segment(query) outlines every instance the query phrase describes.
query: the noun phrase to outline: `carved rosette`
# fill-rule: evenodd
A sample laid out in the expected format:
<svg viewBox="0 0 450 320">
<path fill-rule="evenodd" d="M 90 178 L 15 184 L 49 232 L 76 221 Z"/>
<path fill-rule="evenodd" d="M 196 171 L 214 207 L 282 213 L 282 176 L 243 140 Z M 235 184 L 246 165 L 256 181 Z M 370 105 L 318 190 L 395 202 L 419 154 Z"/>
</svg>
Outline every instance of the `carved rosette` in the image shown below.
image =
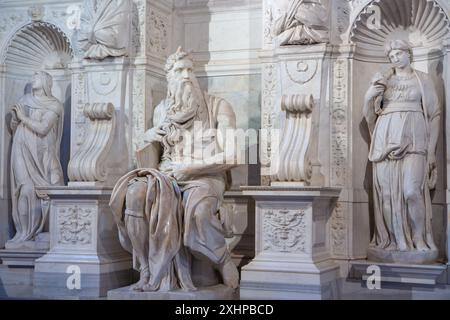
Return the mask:
<svg viewBox="0 0 450 320">
<path fill-rule="evenodd" d="M 285 67 L 286 73 L 289 79 L 294 83 L 301 85 L 303 85 L 311 81 L 316 75 L 318 70 L 319 64 L 317 60 L 301 60 L 299 61 L 285 61 Z"/>
<path fill-rule="evenodd" d="M 299 209 L 295 210 L 283 209 L 267 209 L 263 211 L 263 250 L 266 251 L 282 252 L 299 253 L 306 253 L 307 248 L 306 229 L 306 211 Z"/>
<path fill-rule="evenodd" d="M 283 95 L 281 103 L 281 108 L 286 114 L 284 129 L 281 136 L 279 153 L 278 157 L 272 159 L 272 169 L 274 173 L 273 181 L 292 182 L 308 183 L 311 177 L 311 165 L 308 159 L 307 154 L 311 138 L 312 126 L 312 112 L 314 104 L 312 95 Z"/>
<path fill-rule="evenodd" d="M 107 177 L 107 159 L 112 142 L 116 123 L 114 106 L 109 103 L 95 103 L 91 104 L 86 104 L 83 112 L 85 117 L 89 120 L 89 130 L 84 142 L 74 155 L 69 163 L 68 174 L 70 181 L 79 181 L 88 182 L 105 181 Z"/>
<path fill-rule="evenodd" d="M 90 208 L 83 208 L 76 205 L 72 207 L 62 207 L 58 209 L 56 221 L 57 233 L 57 243 L 65 245 L 88 245 L 92 243 L 92 232 L 94 211 Z"/>
</svg>

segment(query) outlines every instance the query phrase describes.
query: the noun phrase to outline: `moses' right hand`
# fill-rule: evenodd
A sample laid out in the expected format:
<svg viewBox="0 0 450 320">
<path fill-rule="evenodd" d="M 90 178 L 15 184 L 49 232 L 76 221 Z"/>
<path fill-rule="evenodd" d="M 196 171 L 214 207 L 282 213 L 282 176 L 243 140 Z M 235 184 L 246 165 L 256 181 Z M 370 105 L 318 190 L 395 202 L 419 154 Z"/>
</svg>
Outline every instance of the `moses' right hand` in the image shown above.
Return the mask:
<svg viewBox="0 0 450 320">
<path fill-rule="evenodd" d="M 159 128 L 154 127 L 144 133 L 144 141 L 147 142 L 151 143 L 152 142 L 161 142 L 165 134 L 165 132 Z"/>
</svg>

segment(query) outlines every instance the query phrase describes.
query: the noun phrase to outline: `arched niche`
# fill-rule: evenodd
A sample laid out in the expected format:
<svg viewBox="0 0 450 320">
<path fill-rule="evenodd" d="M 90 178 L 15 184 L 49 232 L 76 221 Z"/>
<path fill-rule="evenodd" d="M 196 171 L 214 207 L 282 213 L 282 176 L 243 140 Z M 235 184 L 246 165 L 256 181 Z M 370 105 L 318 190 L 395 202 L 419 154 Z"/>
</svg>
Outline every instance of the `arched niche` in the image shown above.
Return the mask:
<svg viewBox="0 0 450 320">
<path fill-rule="evenodd" d="M 350 30 L 350 41 L 357 46 L 358 57 L 363 60 L 377 62 L 387 62 L 384 52 L 384 46 L 386 42 L 390 40 L 401 39 L 406 40 L 410 43 L 416 51 L 415 60 L 424 59 L 428 59 L 426 51 L 438 50 L 442 49 L 443 41 L 450 37 L 450 25 L 449 20 L 444 10 L 436 1 L 424 0 L 373 0 L 359 13 Z"/>
<path fill-rule="evenodd" d="M 448 1 L 442 6 L 443 1 L 421 0 L 375 0 L 369 1 L 363 0 L 365 5 L 358 8 L 349 30 L 348 38 L 354 49 L 350 58 L 352 65 L 350 77 L 351 106 L 353 121 L 358 128 L 357 133 L 353 138 L 353 147 L 359 150 L 362 158 L 362 150 L 368 151 L 369 137 L 362 114 L 363 99 L 372 78 L 376 72 L 385 71 L 390 65 L 388 60 L 384 53 L 385 43 L 390 40 L 399 39 L 408 41 L 412 46 L 414 67 L 431 75 L 442 100 L 444 111 L 449 102 L 448 91 L 450 83 L 450 75 L 449 71 L 450 61 L 449 49 L 450 21 L 447 14 L 449 7 Z M 441 134 L 437 152 L 438 160 L 439 177 L 436 190 L 433 194 L 433 225 L 435 239 L 439 247 L 441 258 L 448 256 L 446 221 L 447 204 L 446 194 L 449 168 L 447 164 L 448 155 L 445 150 L 449 150 L 450 143 L 446 126 L 449 127 L 450 121 L 446 117 L 447 112 L 442 112 Z M 367 162 L 365 179 L 371 179 L 371 167 Z M 374 14 L 380 13 L 379 25 L 374 24 Z M 364 181 L 365 186 L 372 184 Z"/>
<path fill-rule="evenodd" d="M 61 146 L 61 160 L 65 176 L 70 154 L 70 131 L 71 99 L 71 74 L 67 66 L 73 60 L 73 51 L 70 40 L 64 32 L 53 24 L 46 22 L 33 22 L 22 27 L 12 35 L 0 55 L 0 105 L 4 118 L 2 132 L 2 145 L 7 146 L 10 140 L 6 126 L 9 109 L 30 87 L 29 83 L 33 74 L 37 71 L 44 70 L 53 76 L 53 93 L 64 105 L 65 110 L 64 131 Z M 5 158 L 9 157 L 9 150 L 3 148 L 1 155 L 4 166 L 1 168 L 7 171 L 9 167 Z M 7 185 L 7 174 L 3 173 L 2 178 L 2 186 Z"/>
</svg>

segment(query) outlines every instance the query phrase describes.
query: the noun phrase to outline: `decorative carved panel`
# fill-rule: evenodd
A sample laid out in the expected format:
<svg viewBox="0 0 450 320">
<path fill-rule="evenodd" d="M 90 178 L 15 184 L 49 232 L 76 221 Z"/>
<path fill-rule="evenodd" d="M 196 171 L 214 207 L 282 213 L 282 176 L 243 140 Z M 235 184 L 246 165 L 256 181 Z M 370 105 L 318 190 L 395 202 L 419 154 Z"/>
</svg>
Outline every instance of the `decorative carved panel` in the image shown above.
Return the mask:
<svg viewBox="0 0 450 320">
<path fill-rule="evenodd" d="M 306 253 L 306 212 L 303 210 L 281 209 L 267 209 L 263 211 L 263 250 L 268 251 Z"/>
<path fill-rule="evenodd" d="M 92 243 L 92 233 L 94 213 L 93 209 L 74 205 L 76 206 L 65 207 L 61 207 L 56 210 L 58 210 L 56 219 L 57 239 L 58 244 L 71 245 L 87 245 Z"/>
</svg>

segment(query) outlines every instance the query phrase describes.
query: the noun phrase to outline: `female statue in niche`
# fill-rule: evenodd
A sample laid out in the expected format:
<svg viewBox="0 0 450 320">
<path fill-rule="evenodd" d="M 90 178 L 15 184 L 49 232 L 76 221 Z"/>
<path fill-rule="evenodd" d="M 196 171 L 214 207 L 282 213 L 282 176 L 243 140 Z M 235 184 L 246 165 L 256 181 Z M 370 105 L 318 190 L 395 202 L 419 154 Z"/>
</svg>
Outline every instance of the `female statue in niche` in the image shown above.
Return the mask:
<svg viewBox="0 0 450 320">
<path fill-rule="evenodd" d="M 433 239 L 431 223 L 432 213 L 430 190 L 435 188 L 437 174 L 436 167 L 436 149 L 440 126 L 440 106 L 434 84 L 428 75 L 412 68 L 411 64 L 412 50 L 406 41 L 396 40 L 386 44 L 386 53 L 393 65 L 384 75 L 377 74 L 365 96 L 364 114 L 370 129 L 372 139 L 368 158 L 373 164 L 375 231 L 368 253 L 369 260 L 397 262 L 427 263 L 436 260 L 438 252 Z"/>
<path fill-rule="evenodd" d="M 11 128 L 13 135 L 11 158 L 11 185 L 12 215 L 16 231 L 15 236 L 6 244 L 6 248 L 15 248 L 29 241 L 33 241 L 38 234 L 42 232 L 48 215 L 48 208 L 43 210 L 40 199 L 36 195 L 35 186 L 64 185 L 63 173 L 59 158 L 63 124 L 63 105 L 51 94 L 52 78 L 47 72 L 37 72 L 33 77 L 31 85 L 31 93 L 24 95 L 12 109 Z"/>
</svg>

